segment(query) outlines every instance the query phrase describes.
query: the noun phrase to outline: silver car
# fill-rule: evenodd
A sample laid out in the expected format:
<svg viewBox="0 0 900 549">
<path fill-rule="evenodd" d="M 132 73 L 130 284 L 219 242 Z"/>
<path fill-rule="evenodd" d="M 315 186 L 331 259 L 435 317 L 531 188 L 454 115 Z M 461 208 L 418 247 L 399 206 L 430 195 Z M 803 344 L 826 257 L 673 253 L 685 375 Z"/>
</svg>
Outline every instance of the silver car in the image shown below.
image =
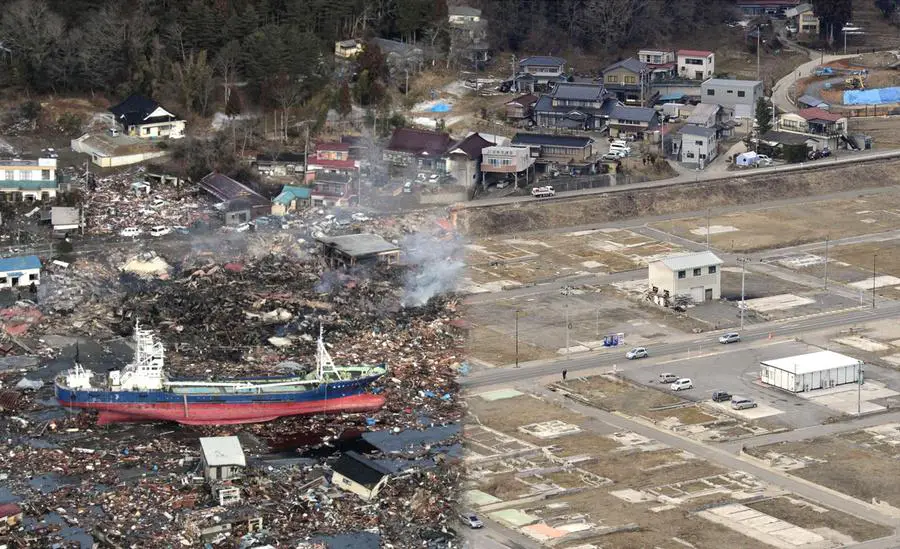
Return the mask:
<svg viewBox="0 0 900 549">
<path fill-rule="evenodd" d="M 731 405 L 732 409 L 739 410 L 754 408 L 758 406 L 756 402 L 751 399 L 743 397 L 733 397 L 731 401 Z"/>
</svg>

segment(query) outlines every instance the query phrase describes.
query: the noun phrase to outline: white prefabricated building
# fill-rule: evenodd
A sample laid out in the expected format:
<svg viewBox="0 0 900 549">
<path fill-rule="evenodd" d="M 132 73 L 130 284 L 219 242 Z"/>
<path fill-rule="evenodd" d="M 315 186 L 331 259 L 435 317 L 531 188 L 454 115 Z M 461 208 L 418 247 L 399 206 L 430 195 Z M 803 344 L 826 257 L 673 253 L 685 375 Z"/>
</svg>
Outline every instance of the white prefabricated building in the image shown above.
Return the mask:
<svg viewBox="0 0 900 549">
<path fill-rule="evenodd" d="M 761 362 L 761 382 L 792 392 L 802 392 L 833 387 L 839 385 L 859 382 L 864 362 L 855 358 L 830 351 L 817 352 Z"/>
</svg>

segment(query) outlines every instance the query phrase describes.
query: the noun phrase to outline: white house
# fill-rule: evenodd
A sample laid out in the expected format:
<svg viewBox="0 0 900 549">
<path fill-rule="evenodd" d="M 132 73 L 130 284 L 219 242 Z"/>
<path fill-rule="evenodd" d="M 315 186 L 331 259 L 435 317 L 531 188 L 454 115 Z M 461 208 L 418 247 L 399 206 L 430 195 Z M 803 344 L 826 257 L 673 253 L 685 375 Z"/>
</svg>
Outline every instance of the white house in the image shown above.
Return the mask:
<svg viewBox="0 0 900 549">
<path fill-rule="evenodd" d="M 526 74 L 532 76 L 537 84 L 546 84 L 550 81 L 557 81 L 564 75 L 565 71 L 566 60 L 561 58 L 550 56 L 532 56 L 520 60 L 518 64 L 520 73 Z"/>
<path fill-rule="evenodd" d="M 649 71 L 651 80 L 667 78 L 676 75 L 676 56 L 674 50 L 667 50 L 647 48 L 648 49 L 640 49 L 637 54 L 638 60 L 646 64 Z"/>
<path fill-rule="evenodd" d="M 650 263 L 648 269 L 650 291 L 655 294 L 670 299 L 678 295 L 688 295 L 697 303 L 721 299 L 721 276 L 720 267 L 724 262 L 711 252 L 701 252 L 670 256 L 654 262 Z"/>
<path fill-rule="evenodd" d="M 36 256 L 25 256 L 5 258 L 0 259 L 0 288 L 14 288 L 29 287 L 32 283 L 36 285 L 40 285 L 40 276 L 41 264 L 40 259 Z"/>
<path fill-rule="evenodd" d="M 174 139 L 183 138 L 185 134 L 185 121 L 165 109 L 153 100 L 138 94 L 133 94 L 121 103 L 109 109 L 114 116 L 116 121 L 127 135 L 144 139 L 150 139 L 169 138 Z"/>
<path fill-rule="evenodd" d="M 515 188 L 519 187 L 519 175 L 523 174 L 523 181 L 527 181 L 529 176 L 528 170 L 534 166 L 536 157 L 528 147 L 517 146 L 493 146 L 482 149 L 482 158 L 481 171 L 485 178 L 487 173 L 499 174 L 507 176 L 512 175 Z"/>
<path fill-rule="evenodd" d="M 333 475 L 330 482 L 339 488 L 354 493 L 367 502 L 375 498 L 389 478 L 391 472 L 379 464 L 353 451 L 349 451 L 343 454 L 332 466 Z"/>
<path fill-rule="evenodd" d="M 448 22 L 452 25 L 459 24 L 478 23 L 481 19 L 481 10 L 467 6 L 450 6 L 448 9 Z"/>
<path fill-rule="evenodd" d="M 755 109 L 759 98 L 763 97 L 763 83 L 758 80 L 744 80 L 711 78 L 701 83 L 701 102 L 720 105 L 726 112 L 736 118 L 755 118 Z"/>
<path fill-rule="evenodd" d="M 58 187 L 56 174 L 57 160 L 53 158 L 41 158 L 32 160 L 12 159 L 0 159 L 0 192 L 7 201 L 22 201 L 47 200 L 56 196 Z"/>
<path fill-rule="evenodd" d="M 246 466 L 246 460 L 238 436 L 226 436 L 224 437 L 204 437 L 199 439 L 201 447 L 201 461 L 205 477 L 208 482 L 231 480 L 243 477 L 243 470 Z"/>
<path fill-rule="evenodd" d="M 708 165 L 717 155 L 717 140 L 716 129 L 701 126 L 685 125 L 679 132 L 681 136 L 680 156 L 680 160 L 683 164 L 702 169 Z"/>
<path fill-rule="evenodd" d="M 678 76 L 692 80 L 703 80 L 712 77 L 715 72 L 715 55 L 712 51 L 698 50 L 685 50 L 677 50 L 677 70 Z"/>
</svg>

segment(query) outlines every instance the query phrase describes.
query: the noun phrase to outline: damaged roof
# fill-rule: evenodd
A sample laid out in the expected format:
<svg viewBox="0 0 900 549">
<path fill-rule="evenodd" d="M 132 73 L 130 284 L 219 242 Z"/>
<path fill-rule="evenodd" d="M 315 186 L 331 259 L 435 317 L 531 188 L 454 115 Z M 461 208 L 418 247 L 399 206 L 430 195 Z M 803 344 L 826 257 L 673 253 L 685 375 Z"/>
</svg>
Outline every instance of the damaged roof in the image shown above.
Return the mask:
<svg viewBox="0 0 900 549">
<path fill-rule="evenodd" d="M 379 464 L 353 451 L 348 451 L 341 456 L 332 466 L 333 471 L 367 488 L 372 489 L 386 476 L 390 474 L 388 470 Z"/>
<path fill-rule="evenodd" d="M 198 184 L 204 190 L 212 195 L 219 200 L 224 201 L 235 200 L 241 198 L 247 199 L 256 205 L 270 203 L 267 199 L 255 191 L 243 184 L 223 174 L 213 172 L 202 178 Z"/>
<path fill-rule="evenodd" d="M 224 437 L 203 437 L 199 439 L 203 455 L 207 465 L 212 467 L 223 466 L 237 466 L 246 467 L 246 461 L 244 453 L 239 440 L 237 436 L 226 436 Z"/>
<path fill-rule="evenodd" d="M 336 236 L 323 236 L 316 239 L 326 246 L 337 250 L 349 256 L 357 258 L 369 256 L 384 253 L 399 251 L 399 247 L 389 242 L 379 235 L 368 233 L 363 233 L 359 234 L 355 234 Z"/>
</svg>

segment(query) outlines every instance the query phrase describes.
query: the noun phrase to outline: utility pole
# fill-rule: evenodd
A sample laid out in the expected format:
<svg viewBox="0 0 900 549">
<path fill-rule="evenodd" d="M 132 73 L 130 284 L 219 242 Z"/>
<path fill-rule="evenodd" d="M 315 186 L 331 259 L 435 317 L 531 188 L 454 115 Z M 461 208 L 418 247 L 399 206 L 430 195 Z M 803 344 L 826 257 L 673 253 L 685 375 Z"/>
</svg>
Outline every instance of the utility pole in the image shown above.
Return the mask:
<svg viewBox="0 0 900 549">
<path fill-rule="evenodd" d="M 757 25 L 757 61 L 756 80 L 760 80 L 760 47 L 761 29 L 762 25 Z"/>
<path fill-rule="evenodd" d="M 710 246 L 710 209 L 708 209 L 707 212 L 707 216 L 706 237 L 706 249 L 709 250 Z"/>
<path fill-rule="evenodd" d="M 873 256 L 873 271 L 872 294 L 872 308 L 875 309 L 876 307 L 875 301 L 876 295 L 876 264 L 877 252 Z"/>
<path fill-rule="evenodd" d="M 565 311 L 566 333 L 566 358 L 569 358 L 570 349 L 569 330 L 569 317 L 568 302 L 565 305 Z"/>
<path fill-rule="evenodd" d="M 857 381 L 858 389 L 858 405 L 857 416 L 861 415 L 861 388 L 863 383 L 863 379 L 862 375 L 863 373 L 861 367 L 857 364 L 858 374 L 858 383 Z"/>
<path fill-rule="evenodd" d="M 826 236 L 825 241 L 825 252 L 824 275 L 824 289 L 827 290 L 828 274 L 828 268 L 827 270 L 828 262 L 828 236 Z"/>
<path fill-rule="evenodd" d="M 305 183 L 308 171 L 308 165 L 309 143 L 309 125 L 307 122 L 305 130 L 305 145 L 304 164 L 304 168 L 303 179 Z"/>
<path fill-rule="evenodd" d="M 741 291 L 740 314 L 740 329 L 743 330 L 744 326 L 745 293 L 745 264 L 748 260 L 748 258 L 738 258 L 738 261 L 742 264 L 741 277 Z"/>
</svg>

